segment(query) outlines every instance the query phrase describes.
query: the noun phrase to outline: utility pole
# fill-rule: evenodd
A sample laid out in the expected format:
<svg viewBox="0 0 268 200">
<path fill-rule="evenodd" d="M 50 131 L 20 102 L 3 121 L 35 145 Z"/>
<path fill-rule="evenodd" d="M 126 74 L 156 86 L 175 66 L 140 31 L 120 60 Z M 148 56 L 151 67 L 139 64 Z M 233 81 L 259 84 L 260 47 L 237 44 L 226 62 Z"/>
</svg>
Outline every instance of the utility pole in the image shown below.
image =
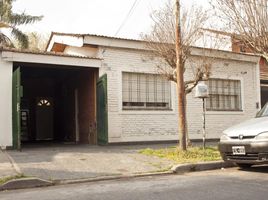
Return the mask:
<svg viewBox="0 0 268 200">
<path fill-rule="evenodd" d="M 186 141 L 186 116 L 185 99 L 185 95 L 184 76 L 183 78 L 184 71 L 184 67 L 182 61 L 182 47 L 181 34 L 180 13 L 180 0 L 176 0 L 176 9 L 175 13 L 176 17 L 176 28 L 175 32 L 176 40 L 176 64 L 177 82 L 177 86 L 178 106 L 178 124 L 179 138 L 180 146 L 181 150 L 187 150 Z"/>
</svg>

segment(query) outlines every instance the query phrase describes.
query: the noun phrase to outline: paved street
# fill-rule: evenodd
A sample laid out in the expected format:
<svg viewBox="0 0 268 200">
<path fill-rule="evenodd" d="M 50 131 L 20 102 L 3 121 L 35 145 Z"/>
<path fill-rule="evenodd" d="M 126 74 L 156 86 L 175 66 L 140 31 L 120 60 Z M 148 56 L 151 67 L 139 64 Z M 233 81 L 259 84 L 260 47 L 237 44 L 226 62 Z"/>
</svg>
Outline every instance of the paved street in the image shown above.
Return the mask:
<svg viewBox="0 0 268 200">
<path fill-rule="evenodd" d="M 78 200 L 86 200 L 91 199 L 98 200 L 115 199 L 113 200 L 137 199 L 156 200 L 160 199 L 171 200 L 176 200 L 180 199 L 185 200 L 192 200 L 196 199 L 201 200 L 224 200 L 228 199 L 233 200 L 239 199 L 246 200 L 250 200 L 254 199 L 259 200 L 267 200 L 268 182 L 268 166 L 264 167 L 257 167 L 249 171 L 244 171 L 237 168 L 200 172 L 189 173 L 184 175 L 174 175 L 149 177 L 130 179 L 111 181 L 107 181 L 68 185 L 44 188 L 3 192 L 0 193 L 0 200 L 11 200 L 15 199 L 26 200 L 37 199 L 42 200 L 46 200 L 50 199 L 57 200 L 73 199 Z"/>
</svg>

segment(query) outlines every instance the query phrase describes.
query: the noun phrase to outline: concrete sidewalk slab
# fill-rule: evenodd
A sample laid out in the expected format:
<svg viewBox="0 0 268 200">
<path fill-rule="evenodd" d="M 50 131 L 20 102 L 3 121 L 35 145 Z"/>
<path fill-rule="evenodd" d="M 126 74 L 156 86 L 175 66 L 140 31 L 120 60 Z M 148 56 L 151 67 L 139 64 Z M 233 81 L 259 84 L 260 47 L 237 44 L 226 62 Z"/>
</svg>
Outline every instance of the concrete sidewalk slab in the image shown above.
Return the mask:
<svg viewBox="0 0 268 200">
<path fill-rule="evenodd" d="M 116 146 L 100 146 L 78 145 L 61 145 L 56 146 L 33 148 L 24 148 L 22 152 L 14 151 L 8 151 L 9 154 L 14 160 L 19 167 L 22 173 L 27 176 L 36 177 L 48 180 L 56 181 L 57 180 L 67 180 L 89 178 L 93 178 L 113 176 L 128 175 L 164 171 L 170 169 L 175 163 L 169 160 L 140 154 L 139 150 L 148 147 L 144 145 Z"/>
<path fill-rule="evenodd" d="M 140 150 L 146 148 L 164 148 L 175 145 L 139 145 L 117 146 L 100 146 L 78 145 L 54 145 L 45 147 L 25 148 L 21 152 L 16 151 L 0 152 L 0 161 L 5 161 L 3 164 L 3 172 L 7 172 L 8 176 L 22 174 L 32 178 L 21 178 L 9 181 L 0 186 L 0 190 L 26 188 L 33 187 L 48 186 L 56 184 L 65 184 L 80 183 L 94 181 L 110 180 L 143 176 L 162 175 L 177 173 L 177 174 L 194 171 L 199 171 L 224 168 L 235 166 L 231 163 L 225 163 L 222 161 L 197 163 L 195 164 L 184 164 L 176 165 L 175 162 L 162 158 L 151 156 L 147 156 L 139 153 Z"/>
</svg>

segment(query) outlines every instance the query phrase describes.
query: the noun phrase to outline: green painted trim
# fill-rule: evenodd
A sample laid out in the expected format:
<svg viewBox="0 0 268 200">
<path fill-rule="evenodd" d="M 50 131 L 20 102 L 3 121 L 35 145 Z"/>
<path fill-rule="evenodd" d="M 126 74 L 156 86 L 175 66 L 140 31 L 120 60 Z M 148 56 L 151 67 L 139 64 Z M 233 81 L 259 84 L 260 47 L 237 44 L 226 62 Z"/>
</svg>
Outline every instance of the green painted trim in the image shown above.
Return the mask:
<svg viewBox="0 0 268 200">
<path fill-rule="evenodd" d="M 12 87 L 12 117 L 13 141 L 13 148 L 16 149 L 20 150 L 21 148 L 21 143 L 20 138 L 21 128 L 20 103 L 22 94 L 21 85 L 21 77 L 20 68 L 18 68 L 13 72 Z"/>
<path fill-rule="evenodd" d="M 108 144 L 108 108 L 107 89 L 107 74 L 102 75 L 97 82 L 97 141 L 99 145 L 104 145 Z"/>
</svg>

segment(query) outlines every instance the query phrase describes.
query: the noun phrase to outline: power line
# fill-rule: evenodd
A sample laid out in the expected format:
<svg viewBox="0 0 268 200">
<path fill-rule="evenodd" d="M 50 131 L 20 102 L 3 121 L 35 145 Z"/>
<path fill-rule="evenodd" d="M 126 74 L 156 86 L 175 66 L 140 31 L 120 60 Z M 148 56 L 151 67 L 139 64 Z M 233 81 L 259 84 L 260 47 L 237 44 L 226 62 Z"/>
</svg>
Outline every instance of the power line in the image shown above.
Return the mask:
<svg viewBox="0 0 268 200">
<path fill-rule="evenodd" d="M 119 27 L 114 36 L 117 36 L 120 31 L 126 23 L 129 18 L 134 11 L 136 7 L 140 1 L 141 0 L 135 0 L 126 16 Z"/>
</svg>

